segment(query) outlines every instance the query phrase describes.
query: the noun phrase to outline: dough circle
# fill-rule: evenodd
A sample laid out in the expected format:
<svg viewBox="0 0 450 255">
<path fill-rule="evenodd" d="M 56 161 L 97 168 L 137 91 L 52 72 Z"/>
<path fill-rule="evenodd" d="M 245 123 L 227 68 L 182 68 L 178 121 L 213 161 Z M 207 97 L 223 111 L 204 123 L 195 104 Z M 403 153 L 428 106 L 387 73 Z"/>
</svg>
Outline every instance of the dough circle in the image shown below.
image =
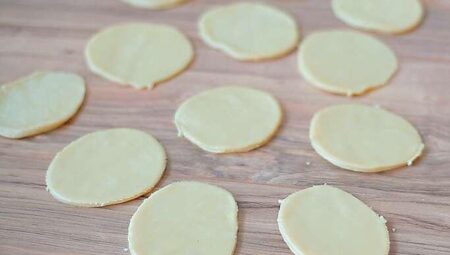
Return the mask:
<svg viewBox="0 0 450 255">
<path fill-rule="evenodd" d="M 22 138 L 39 134 L 56 128 L 64 123 L 74 115 L 82 104 L 85 94 L 85 86 L 83 78 L 75 74 L 59 72 L 37 72 L 28 76 L 9 83 L 5 84 L 0 87 L 0 135 L 9 138 Z"/>
<path fill-rule="evenodd" d="M 308 188 L 289 195 L 286 199 L 282 200 L 278 216 L 278 225 L 283 239 L 294 254 L 299 255 L 331 255 L 335 254 L 358 255 L 388 255 L 390 242 L 385 219 L 379 216 L 365 204 L 350 194 L 337 188 L 327 185 L 321 185 Z"/>
<path fill-rule="evenodd" d="M 235 248 L 238 226 L 237 217 L 238 207 L 231 193 L 219 187 L 199 182 L 177 182 L 169 185 L 154 193 L 144 201 L 132 217 L 130 222 L 128 238 L 131 255 L 145 255 L 160 254 L 183 255 L 189 254 L 202 255 L 232 255 Z"/>
<path fill-rule="evenodd" d="M 252 150 L 265 144 L 271 139 L 278 129 L 281 123 L 282 117 L 281 107 L 276 99 L 268 93 L 258 90 L 244 87 L 230 86 L 226 86 L 206 91 L 192 97 L 187 100 L 180 106 L 176 112 L 174 120 L 180 136 L 184 136 L 189 140 L 204 150 L 215 153 L 243 152 Z"/>
<path fill-rule="evenodd" d="M 332 0 L 332 8 L 335 15 L 346 24 L 359 28 L 387 33 L 401 33 L 411 30 L 420 24 L 424 15 L 424 11 L 421 2 L 418 0 L 356 0 Z"/>
<path fill-rule="evenodd" d="M 183 3 L 184 2 L 189 1 L 187 0 L 120 0 L 133 6 L 141 8 L 158 9 L 164 9 L 171 8 Z"/>
<path fill-rule="evenodd" d="M 310 130 L 310 137 L 311 143 L 316 152 L 331 163 L 339 167 L 350 170 L 364 172 L 376 172 L 393 169 L 402 166 L 412 164 L 413 160 L 420 156 L 424 147 L 420 136 L 416 129 L 407 121 L 399 116 L 382 109 L 370 106 L 354 104 L 347 104 L 328 107 L 316 113 L 311 121 Z"/>
<path fill-rule="evenodd" d="M 371 89 L 384 85 L 393 75 L 397 68 L 397 60 L 394 53 L 385 44 L 371 36 L 362 33 L 345 30 L 331 30 L 329 31 L 317 32 L 307 37 L 301 45 L 298 58 L 299 66 L 299 70 L 306 80 L 321 89 L 332 93 L 348 95 L 349 96 L 361 94 Z"/>
<path fill-rule="evenodd" d="M 284 55 L 295 49 L 299 40 L 298 28 L 294 19 L 282 11 L 267 5 L 243 2 L 245 3 L 236 3 L 216 8 L 206 12 L 199 20 L 199 27 L 200 35 L 206 44 L 214 48 L 219 49 L 234 58 L 241 60 L 259 60 L 276 58 Z"/>
<path fill-rule="evenodd" d="M 162 175 L 166 166 L 166 154 L 161 144 L 149 134 L 137 130 L 120 128 L 121 129 L 112 129 L 90 133 L 78 139 L 67 146 L 55 156 L 48 169 L 46 179 L 48 189 L 54 198 L 64 203 L 80 206 L 91 207 L 98 207 L 125 202 L 149 192 L 158 182 Z"/>
<path fill-rule="evenodd" d="M 93 36 L 87 45 L 85 53 L 88 66 L 95 73 L 111 81 L 132 86 L 139 89 L 147 88 L 151 88 L 157 83 L 168 79 L 174 76 L 186 68 L 192 60 L 194 55 L 192 46 L 188 39 L 180 32 L 176 29 L 167 25 L 144 23 L 130 23 L 132 24 L 119 25 L 107 28 Z"/>
</svg>

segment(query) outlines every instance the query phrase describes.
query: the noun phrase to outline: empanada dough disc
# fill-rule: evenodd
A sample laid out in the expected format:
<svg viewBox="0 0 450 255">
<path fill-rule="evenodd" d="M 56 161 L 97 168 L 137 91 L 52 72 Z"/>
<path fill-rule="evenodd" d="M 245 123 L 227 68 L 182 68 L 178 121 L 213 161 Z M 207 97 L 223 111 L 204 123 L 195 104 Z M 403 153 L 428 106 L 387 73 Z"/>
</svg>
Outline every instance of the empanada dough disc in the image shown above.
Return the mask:
<svg viewBox="0 0 450 255">
<path fill-rule="evenodd" d="M 174 7 L 184 2 L 189 1 L 187 0 L 120 0 L 131 5 L 141 8 L 158 9 L 165 9 Z"/>
<path fill-rule="evenodd" d="M 177 182 L 169 185 L 154 193 L 143 202 L 131 219 L 128 233 L 129 248 L 132 255 L 149 255 L 160 254 L 183 255 L 232 255 L 235 248 L 238 226 L 237 217 L 238 207 L 232 195 L 227 191 L 216 186 L 197 182 Z"/>
<path fill-rule="evenodd" d="M 422 5 L 419 0 L 337 0 L 333 0 L 332 5 L 333 11 L 337 17 L 348 25 L 364 29 L 387 33 L 400 33 L 408 31 L 416 27 L 421 21 L 424 15 L 424 11 Z"/>
<path fill-rule="evenodd" d="M 379 87 L 385 84 L 393 75 L 397 68 L 397 61 L 395 56 L 391 49 L 381 42 L 373 37 L 362 33 L 345 30 L 331 30 L 329 31 L 317 32 L 308 36 L 301 45 L 298 56 L 299 70 L 306 80 L 321 89 L 329 92 L 351 96 L 361 94 L 373 88 Z"/>
<path fill-rule="evenodd" d="M 46 179 L 48 191 L 59 201 L 78 206 L 97 207 L 124 202 L 148 193 L 158 182 L 164 171 L 166 164 L 166 154 L 161 144 L 150 135 L 141 131 L 121 128 L 122 129 L 111 129 L 88 134 L 78 139 L 67 146 L 55 156 L 48 169 Z"/>
<path fill-rule="evenodd" d="M 280 105 L 274 97 L 267 93 L 259 90 L 244 87 L 228 86 L 209 90 L 194 96 L 185 101 L 176 112 L 174 120 L 180 135 L 185 137 L 192 142 L 204 150 L 215 153 L 242 152 L 249 151 L 261 146 L 270 140 L 280 126 L 282 118 L 282 113 Z"/>
<path fill-rule="evenodd" d="M 297 46 L 299 38 L 299 32 L 295 20 L 285 13 L 273 7 L 261 4 L 242 2 L 219 7 L 206 12 L 199 20 L 199 28 L 200 34 L 205 43 L 212 47 L 223 51 L 230 56 L 240 60 L 258 60 L 276 58 L 291 52 Z"/>
<path fill-rule="evenodd" d="M 0 87 L 0 135 L 9 138 L 21 138 L 36 135 L 56 128 L 64 123 L 75 114 L 84 100 L 85 92 L 85 86 L 83 78 L 75 74 L 59 72 L 37 72 L 28 76 L 9 83 L 5 84 Z"/>
<path fill-rule="evenodd" d="M 192 60 L 194 55 L 192 46 L 188 39 L 180 32 L 175 28 L 165 25 L 145 23 L 132 23 L 130 24 L 120 25 L 107 28 L 93 36 L 87 45 L 85 53 L 88 66 L 95 73 L 107 79 L 121 84 L 130 85 L 138 89 L 151 88 L 157 83 L 169 79 L 185 69 Z"/>
<path fill-rule="evenodd" d="M 413 126 L 406 120 L 399 116 L 377 107 L 355 104 L 347 104 L 328 107 L 316 113 L 311 121 L 310 130 L 310 137 L 311 143 L 318 154 L 336 166 L 346 169 L 363 172 L 377 172 L 391 169 L 406 165 L 410 165 L 415 159 L 421 155 L 424 145 L 419 134 Z"/>
<path fill-rule="evenodd" d="M 388 255 L 390 242 L 385 219 L 379 216 L 371 209 L 362 202 L 350 194 L 337 188 L 327 185 L 310 187 L 292 194 L 282 201 L 278 217 L 278 226 L 284 240 L 294 254 L 300 255 Z"/>
</svg>

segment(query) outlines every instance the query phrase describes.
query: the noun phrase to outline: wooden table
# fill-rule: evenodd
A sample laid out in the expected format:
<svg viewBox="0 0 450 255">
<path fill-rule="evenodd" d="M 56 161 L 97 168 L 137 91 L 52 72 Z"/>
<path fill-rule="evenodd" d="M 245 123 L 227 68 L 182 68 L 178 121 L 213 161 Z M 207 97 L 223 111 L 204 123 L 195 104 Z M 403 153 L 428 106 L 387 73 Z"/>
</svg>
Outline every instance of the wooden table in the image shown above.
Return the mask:
<svg viewBox="0 0 450 255">
<path fill-rule="evenodd" d="M 85 76 L 88 86 L 88 94 L 80 113 L 68 123 L 57 130 L 31 138 L 19 140 L 0 139 L 0 255 L 40 254 L 127 254 L 127 229 L 130 218 L 143 199 L 104 208 L 75 208 L 55 201 L 45 189 L 45 175 L 47 166 L 55 154 L 71 141 L 89 132 L 114 127 L 129 127 L 141 129 L 154 135 L 167 149 L 170 163 L 157 189 L 177 180 L 196 180 L 215 184 L 232 191 L 239 204 L 239 231 L 236 255 L 249 254 L 292 254 L 282 240 L 277 227 L 278 200 L 295 191 L 317 184 L 327 183 L 342 188 L 358 197 L 387 219 L 391 235 L 391 254 L 450 255 L 450 0 L 426 0 L 427 16 L 422 26 L 414 32 L 399 36 L 378 36 L 395 50 L 400 62 L 400 70 L 389 85 L 361 97 L 349 98 L 324 93 L 307 84 L 297 71 L 295 53 L 278 60 L 259 63 L 245 63 L 236 61 L 206 46 L 197 35 L 196 22 L 200 14 L 211 7 L 229 1 L 209 0 L 194 0 L 178 8 L 159 12 L 132 8 L 116 0 L 81 0 L 73 1 L 51 0 L 0 0 L 0 82 L 6 82 L 34 71 L 44 69 L 73 71 Z M 318 156 L 310 145 L 308 137 L 309 122 L 314 112 L 326 106 L 346 102 L 357 102 L 380 105 L 407 118 L 418 128 L 426 144 L 425 155 L 412 166 L 377 174 L 363 174 L 339 169 Z M 177 106 L 186 98 L 203 90 L 226 84 L 242 84 L 270 91 L 281 101 L 286 116 L 280 132 L 268 145 L 250 153 L 219 155 L 204 152 L 184 139 L 178 137 L 172 119 Z M 190 68 L 181 75 L 147 92 L 116 85 L 92 74 L 85 65 L 83 55 L 84 46 L 91 35 L 106 26 L 130 21 L 141 21 L 167 23 L 177 27 L 186 33 L 195 45 L 196 59 Z M 347 27 L 332 15 L 329 0 L 273 0 L 267 1 L 293 14 L 300 25 L 302 36 L 321 29 Z"/>
</svg>

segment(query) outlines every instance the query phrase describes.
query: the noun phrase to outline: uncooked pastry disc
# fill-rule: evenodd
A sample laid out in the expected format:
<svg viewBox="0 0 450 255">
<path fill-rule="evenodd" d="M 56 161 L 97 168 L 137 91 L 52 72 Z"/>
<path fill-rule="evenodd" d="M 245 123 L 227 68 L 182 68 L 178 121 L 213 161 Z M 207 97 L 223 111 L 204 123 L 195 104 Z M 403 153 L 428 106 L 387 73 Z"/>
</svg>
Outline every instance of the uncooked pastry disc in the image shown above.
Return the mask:
<svg viewBox="0 0 450 255">
<path fill-rule="evenodd" d="M 276 58 L 291 52 L 297 46 L 299 38 L 298 28 L 294 19 L 285 13 L 273 7 L 261 4 L 251 3 L 243 2 L 245 3 L 235 3 L 228 5 L 218 7 L 207 12 L 203 15 L 199 21 L 199 27 L 201 38 L 210 46 L 222 50 L 227 54 L 239 60 L 258 60 Z"/>
<path fill-rule="evenodd" d="M 193 49 L 191 44 L 187 38 L 175 28 L 166 25 L 145 23 L 132 23 L 130 24 L 120 25 L 107 28 L 93 36 L 87 45 L 85 53 L 88 66 L 95 73 L 111 81 L 132 86 L 139 89 L 147 88 L 151 88 L 157 83 L 168 79 L 174 76 L 186 68 L 193 58 Z"/>
<path fill-rule="evenodd" d="M 130 4 L 136 7 L 142 8 L 157 9 L 165 9 L 174 7 L 184 2 L 189 1 L 187 0 L 120 0 L 126 3 Z"/>
<path fill-rule="evenodd" d="M 215 153 L 240 152 L 249 151 L 261 146 L 270 140 L 280 126 L 282 116 L 282 112 L 279 104 L 275 98 L 267 93 L 259 90 L 243 87 L 232 86 L 228 87 L 222 87 L 206 91 L 190 98 L 183 103 L 176 112 L 174 120 L 180 135 L 185 137 L 192 142 L 204 150 Z"/>
<path fill-rule="evenodd" d="M 169 185 L 154 193 L 142 203 L 130 221 L 128 239 L 131 254 L 136 255 L 170 254 L 175 255 L 232 255 L 235 248 L 238 227 L 237 216 L 238 208 L 233 196 L 227 191 L 216 186 L 197 182 L 178 182 Z"/>
<path fill-rule="evenodd" d="M 148 192 L 156 185 L 163 173 L 166 165 L 166 154 L 160 143 L 149 134 L 133 129 L 109 129 L 88 134 L 71 143 L 55 156 L 48 169 L 46 179 L 48 191 L 59 201 L 78 206 L 97 207 L 124 202 L 140 196 Z"/>
<path fill-rule="evenodd" d="M 393 75 L 397 68 L 397 61 L 393 51 L 380 41 L 371 36 L 362 33 L 345 30 L 331 30 L 329 31 L 317 32 L 307 37 L 301 45 L 298 58 L 300 71 L 306 80 L 319 88 L 329 92 L 351 96 L 361 94 L 371 89 L 384 85 Z"/>
<path fill-rule="evenodd" d="M 284 240 L 293 253 L 299 255 L 388 255 L 389 251 L 389 235 L 384 218 L 379 216 L 371 209 L 362 202 L 350 194 L 337 188 L 327 185 L 322 185 L 305 189 L 292 194 L 282 201 L 278 217 L 278 226 Z"/>
<path fill-rule="evenodd" d="M 9 83 L 5 84 L 0 87 L 0 135 L 10 138 L 22 138 L 42 133 L 56 128 L 64 123 L 75 114 L 84 100 L 85 92 L 85 85 L 82 77 L 72 73 L 54 72 L 37 72 L 28 76 Z"/>
<path fill-rule="evenodd" d="M 345 169 L 364 172 L 375 172 L 393 169 L 402 166 L 412 164 L 413 160 L 420 156 L 424 147 L 420 135 L 410 123 L 401 117 L 382 109 L 376 107 L 354 104 L 339 105 L 326 108 L 316 113 L 311 121 L 310 132 L 310 137 L 311 143 L 317 153 L 327 160 L 335 165 Z"/>
<path fill-rule="evenodd" d="M 337 0 L 333 0 L 332 5 L 333 11 L 337 17 L 348 25 L 364 29 L 388 33 L 400 33 L 408 31 L 416 27 L 421 21 L 424 15 L 424 11 L 422 5 L 419 0 Z"/>
</svg>

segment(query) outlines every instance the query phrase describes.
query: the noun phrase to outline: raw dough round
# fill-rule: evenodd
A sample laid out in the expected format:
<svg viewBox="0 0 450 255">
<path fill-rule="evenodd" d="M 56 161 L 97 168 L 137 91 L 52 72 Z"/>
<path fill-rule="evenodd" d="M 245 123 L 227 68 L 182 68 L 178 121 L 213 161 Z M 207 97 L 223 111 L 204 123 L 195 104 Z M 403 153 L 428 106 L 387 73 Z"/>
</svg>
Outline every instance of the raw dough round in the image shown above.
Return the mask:
<svg viewBox="0 0 450 255">
<path fill-rule="evenodd" d="M 400 33 L 408 31 L 416 27 L 422 20 L 424 15 L 424 11 L 422 5 L 419 0 L 337 0 L 333 0 L 332 5 L 333 11 L 337 17 L 348 25 L 364 29 L 388 33 Z"/>
<path fill-rule="evenodd" d="M 170 254 L 175 255 L 232 255 L 235 248 L 238 227 L 237 216 L 238 208 L 233 196 L 227 191 L 216 186 L 197 182 L 177 182 L 169 185 L 154 193 L 143 202 L 131 219 L 129 227 L 128 241 L 131 254 L 136 255 Z"/>
<path fill-rule="evenodd" d="M 139 130 L 123 129 L 111 129 L 88 134 L 71 143 L 55 156 L 48 169 L 46 179 L 48 190 L 58 201 L 78 206 L 97 207 L 124 202 L 140 196 L 148 192 L 157 184 L 163 173 L 166 165 L 166 155 L 164 149 L 160 143 L 150 135 Z"/>
<path fill-rule="evenodd" d="M 397 68 L 397 61 L 395 56 L 391 49 L 390 49 L 380 41 L 371 36 L 362 33 L 345 30 L 332 30 L 330 31 L 318 32 L 308 36 L 300 46 L 299 57 L 299 69 L 305 79 L 319 88 L 329 92 L 351 96 L 361 94 L 373 88 L 379 87 L 385 84 L 393 75 Z"/>
<path fill-rule="evenodd" d="M 326 185 L 322 185 L 305 189 L 292 194 L 282 201 L 278 217 L 278 226 L 284 240 L 295 255 L 331 255 L 335 254 L 356 255 L 388 255 L 389 251 L 389 234 L 383 217 L 379 216 L 365 204 L 350 194 L 337 188 Z"/>
<path fill-rule="evenodd" d="M 348 104 L 329 107 L 317 112 L 312 119 L 310 129 L 310 137 L 311 143 L 318 154 L 336 166 L 346 169 L 363 172 L 375 172 L 393 169 L 402 166 L 412 164 L 413 160 L 420 156 L 424 147 L 420 136 L 414 127 L 407 121 L 399 116 L 377 107 L 354 104 Z"/>
<path fill-rule="evenodd" d="M 85 92 L 85 86 L 83 78 L 75 74 L 59 72 L 37 72 L 28 76 L 12 82 L 5 84 L 0 87 L 0 135 L 9 138 L 22 138 L 42 133 L 56 128 L 64 123 L 75 114 L 84 100 Z"/>
<path fill-rule="evenodd" d="M 186 68 L 193 58 L 193 49 L 191 44 L 187 38 L 175 28 L 166 25 L 143 23 L 134 23 L 110 27 L 96 34 L 89 42 L 86 48 L 86 58 L 89 68 L 95 73 L 109 80 L 123 84 L 127 84 L 139 89 L 147 88 L 151 88 L 157 83 L 168 79 L 174 76 Z"/>
<path fill-rule="evenodd" d="M 249 151 L 261 146 L 270 140 L 280 126 L 282 118 L 282 113 L 280 105 L 274 97 L 267 93 L 259 90 L 243 87 L 232 86 L 228 87 L 222 87 L 206 91 L 192 97 L 184 102 L 178 109 L 175 115 L 175 123 L 179 132 L 179 136 L 184 136 L 189 140 L 204 150 L 215 153 L 242 152 Z"/>
<path fill-rule="evenodd" d="M 291 52 L 297 46 L 299 39 L 298 29 L 295 20 L 285 13 L 273 7 L 261 4 L 251 3 L 235 3 L 225 6 L 218 7 L 207 12 L 203 15 L 199 21 L 199 26 L 200 34 L 205 43 L 212 47 L 223 51 L 230 56 L 240 60 L 258 60 L 276 58 Z"/>
<path fill-rule="evenodd" d="M 157 9 L 165 9 L 174 7 L 184 2 L 189 1 L 187 0 L 120 0 L 126 3 L 130 4 L 136 7 L 142 8 Z"/>
</svg>

